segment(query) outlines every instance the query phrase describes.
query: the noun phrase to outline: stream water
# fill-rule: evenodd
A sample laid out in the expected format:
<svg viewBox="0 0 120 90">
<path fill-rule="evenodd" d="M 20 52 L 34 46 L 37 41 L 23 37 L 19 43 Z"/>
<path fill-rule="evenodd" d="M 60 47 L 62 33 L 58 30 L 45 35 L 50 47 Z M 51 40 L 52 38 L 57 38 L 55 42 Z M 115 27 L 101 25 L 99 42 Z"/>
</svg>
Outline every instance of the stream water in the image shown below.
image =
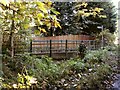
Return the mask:
<svg viewBox="0 0 120 90">
<path fill-rule="evenodd" d="M 118 74 L 116 74 L 117 79 L 115 81 L 112 85 L 112 87 L 113 85 L 112 90 L 120 90 L 120 48 L 118 48 L 117 57 L 117 61 L 118 63 L 117 68 Z"/>
<path fill-rule="evenodd" d="M 120 74 L 115 75 L 117 76 L 117 79 L 113 84 L 112 90 L 120 90 Z"/>
</svg>

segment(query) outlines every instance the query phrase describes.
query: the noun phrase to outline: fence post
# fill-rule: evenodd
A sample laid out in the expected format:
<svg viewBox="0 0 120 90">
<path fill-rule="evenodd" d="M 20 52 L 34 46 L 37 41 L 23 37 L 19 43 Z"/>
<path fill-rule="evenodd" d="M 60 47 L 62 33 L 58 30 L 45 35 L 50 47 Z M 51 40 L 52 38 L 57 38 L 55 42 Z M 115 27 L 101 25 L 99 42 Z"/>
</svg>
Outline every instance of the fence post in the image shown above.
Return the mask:
<svg viewBox="0 0 120 90">
<path fill-rule="evenodd" d="M 61 41 L 61 50 L 62 48 L 62 39 Z"/>
<path fill-rule="evenodd" d="M 32 40 L 30 40 L 30 57 L 32 54 Z"/>
<path fill-rule="evenodd" d="M 49 42 L 47 39 L 47 49 L 46 49 L 48 53 L 49 47 L 48 42 Z"/>
<path fill-rule="evenodd" d="M 89 46 L 88 44 L 88 50 L 92 50 L 92 43 L 91 45 L 92 41 L 90 39 L 88 42 Z"/>
<path fill-rule="evenodd" d="M 96 40 L 94 40 L 94 49 L 95 51 L 97 47 L 96 44 Z"/>
<path fill-rule="evenodd" d="M 68 40 L 66 40 L 65 46 L 65 50 L 66 60 L 67 58 L 67 46 Z"/>
<path fill-rule="evenodd" d="M 52 40 L 50 40 L 50 58 L 52 55 Z"/>
</svg>

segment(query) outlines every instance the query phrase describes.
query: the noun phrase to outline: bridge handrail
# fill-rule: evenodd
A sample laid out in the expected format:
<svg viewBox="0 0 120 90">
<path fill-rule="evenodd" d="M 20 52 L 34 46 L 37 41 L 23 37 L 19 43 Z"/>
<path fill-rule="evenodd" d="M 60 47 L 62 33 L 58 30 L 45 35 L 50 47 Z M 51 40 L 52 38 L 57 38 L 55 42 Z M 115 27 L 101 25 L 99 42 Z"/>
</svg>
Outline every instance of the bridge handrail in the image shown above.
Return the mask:
<svg viewBox="0 0 120 90">
<path fill-rule="evenodd" d="M 97 41 L 95 40 L 67 40 L 69 42 L 73 42 L 78 41 L 76 42 L 88 41 Z M 36 40 L 32 40 L 32 42 L 50 42 L 50 40 Z M 66 40 L 51 40 L 53 42 L 62 42 L 60 41 L 65 42 L 66 42 Z"/>
</svg>

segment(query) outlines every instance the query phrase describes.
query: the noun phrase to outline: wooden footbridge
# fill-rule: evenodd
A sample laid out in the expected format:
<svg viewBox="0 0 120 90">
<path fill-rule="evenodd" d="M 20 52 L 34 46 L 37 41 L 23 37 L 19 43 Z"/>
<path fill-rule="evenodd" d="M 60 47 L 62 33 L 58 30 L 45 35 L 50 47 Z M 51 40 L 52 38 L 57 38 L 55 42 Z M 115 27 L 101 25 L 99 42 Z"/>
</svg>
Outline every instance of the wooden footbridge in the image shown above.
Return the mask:
<svg viewBox="0 0 120 90">
<path fill-rule="evenodd" d="M 89 36 L 81 35 L 70 35 L 66 36 L 62 36 L 46 37 L 38 37 L 32 38 L 34 39 L 30 42 L 29 47 L 25 47 L 22 49 L 17 48 L 16 50 L 19 50 L 15 52 L 18 52 L 20 49 L 20 53 L 22 50 L 22 52 L 26 52 L 26 51 L 30 53 L 32 54 L 30 55 L 35 55 L 39 56 L 43 55 L 47 55 L 54 58 L 69 58 L 75 56 L 79 53 L 79 50 L 78 49 L 80 44 L 84 44 L 88 50 L 94 50 L 98 48 L 99 47 L 101 46 L 97 44 L 96 39 L 95 41 L 92 37 L 92 40 Z M 17 46 L 21 46 L 19 45 L 14 45 Z"/>
<path fill-rule="evenodd" d="M 67 57 L 65 58 L 76 56 L 79 52 L 79 50 L 78 49 L 80 44 L 84 44 L 88 50 L 94 50 L 99 47 L 96 43 L 96 41 L 94 40 L 33 40 L 32 42 L 31 40 L 30 49 L 30 53 L 33 55 L 47 55 L 54 58 L 62 58 Z"/>
</svg>

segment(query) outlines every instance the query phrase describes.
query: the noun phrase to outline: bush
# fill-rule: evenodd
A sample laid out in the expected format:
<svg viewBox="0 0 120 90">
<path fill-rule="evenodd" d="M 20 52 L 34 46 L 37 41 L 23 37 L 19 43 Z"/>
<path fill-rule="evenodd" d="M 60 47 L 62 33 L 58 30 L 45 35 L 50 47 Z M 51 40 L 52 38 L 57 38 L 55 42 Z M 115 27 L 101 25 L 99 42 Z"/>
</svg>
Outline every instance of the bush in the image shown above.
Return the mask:
<svg viewBox="0 0 120 90">
<path fill-rule="evenodd" d="M 6 56 L 4 56 L 4 59 L 10 59 L 6 62 L 7 64 L 11 71 L 17 70 L 15 72 L 17 71 L 17 73 L 26 73 L 23 69 L 23 67 L 25 67 L 29 76 L 31 76 L 37 78 L 39 88 L 44 88 L 42 87 L 46 88 L 48 90 L 51 88 L 52 89 L 56 89 L 54 88 L 61 89 L 59 88 L 66 89 L 72 89 L 70 88 L 86 90 L 93 88 L 97 89 L 95 88 L 102 90 L 100 89 L 105 89 L 106 85 L 105 81 L 108 80 L 112 72 L 113 65 L 115 66 L 116 64 L 114 60 L 113 62 L 113 56 L 115 55 L 116 49 L 117 48 L 110 47 L 106 47 L 98 50 L 92 51 L 87 52 L 84 58 L 82 59 L 78 58 L 74 58 L 69 60 L 63 61 L 59 61 L 59 63 L 53 61 L 52 58 L 51 58 L 47 56 L 43 56 L 40 58 L 35 57 L 37 56 L 30 56 L 29 54 L 25 54 L 18 56 L 13 59 L 10 58 Z M 16 75 L 15 78 L 17 78 Z M 13 80 L 14 82 L 16 81 L 14 80 Z M 8 83 L 10 81 L 6 82 Z M 22 76 L 24 76 L 23 74 Z M 7 80 L 9 79 L 5 79 Z"/>
<path fill-rule="evenodd" d="M 109 63 L 110 65 L 110 61 L 111 62 L 115 64 L 116 60 L 113 61 L 113 57 L 114 59 L 118 59 L 114 57 L 118 56 L 117 55 L 116 56 L 117 52 L 115 48 L 117 47 L 112 48 L 109 46 L 110 47 L 105 47 L 98 50 L 90 51 L 87 53 L 83 60 L 85 61 L 83 62 L 94 63 L 104 63 L 108 64 Z"/>
<path fill-rule="evenodd" d="M 96 35 L 96 39 L 100 44 L 99 40 L 100 42 L 102 39 L 103 36 L 104 44 L 105 46 L 110 45 L 114 45 L 115 35 L 111 33 L 110 33 L 108 29 L 105 29 L 107 30 L 102 30 L 104 31 L 100 32 L 100 34 Z"/>
<path fill-rule="evenodd" d="M 80 44 L 78 50 L 79 48 L 79 55 L 81 59 L 83 59 L 86 53 L 86 49 L 87 50 L 85 45 L 86 44 L 82 43 Z"/>
</svg>

